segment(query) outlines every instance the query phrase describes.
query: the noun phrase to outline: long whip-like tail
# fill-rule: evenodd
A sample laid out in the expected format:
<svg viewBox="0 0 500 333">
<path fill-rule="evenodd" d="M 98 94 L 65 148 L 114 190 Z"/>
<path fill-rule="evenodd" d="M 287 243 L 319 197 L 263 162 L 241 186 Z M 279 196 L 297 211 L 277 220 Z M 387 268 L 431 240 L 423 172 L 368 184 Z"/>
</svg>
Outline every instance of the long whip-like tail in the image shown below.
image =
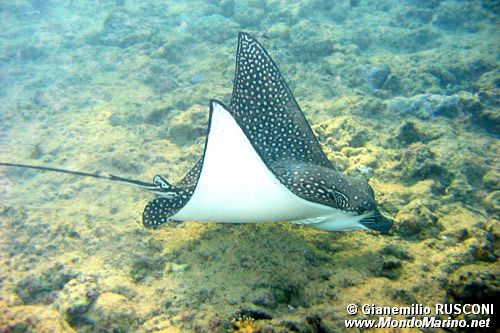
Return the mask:
<svg viewBox="0 0 500 333">
<path fill-rule="evenodd" d="M 13 163 L 0 162 L 0 166 L 20 168 L 24 168 L 37 170 L 64 173 L 84 177 L 89 177 L 119 182 L 136 186 L 152 192 L 158 192 L 159 186 L 152 183 L 149 183 L 132 179 L 125 178 L 111 174 L 99 173 L 90 173 L 78 171 L 50 167 L 42 166 Z"/>
</svg>

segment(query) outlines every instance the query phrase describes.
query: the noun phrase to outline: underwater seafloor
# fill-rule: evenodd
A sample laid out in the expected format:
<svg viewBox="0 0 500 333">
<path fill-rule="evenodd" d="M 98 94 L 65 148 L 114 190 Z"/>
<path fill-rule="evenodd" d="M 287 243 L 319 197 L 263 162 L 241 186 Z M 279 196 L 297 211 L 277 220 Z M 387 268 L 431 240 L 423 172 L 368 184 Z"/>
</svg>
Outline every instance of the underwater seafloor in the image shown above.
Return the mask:
<svg viewBox="0 0 500 333">
<path fill-rule="evenodd" d="M 498 1 L 389 1 L 258 0 L 241 2 L 229 0 L 184 1 L 72 0 L 64 1 L 20 0 L 0 2 L 0 161 L 60 167 L 90 172 L 102 171 L 147 181 L 157 174 L 178 181 L 198 159 L 203 149 L 210 97 L 228 103 L 231 92 L 238 30 L 252 33 L 264 44 L 281 70 L 335 168 L 370 179 L 382 212 L 396 219 L 390 235 L 367 232 L 330 233 L 285 223 L 230 225 L 207 223 L 172 223 L 155 231 L 141 226 L 142 210 L 152 195 L 120 184 L 28 170 L 0 168 L 0 332 L 343 332 L 345 319 L 371 317 L 347 315 L 347 303 L 393 306 L 444 303 L 493 303 L 500 295 L 498 278 L 500 191 L 500 100 L 500 6 Z M 425 330 L 429 332 L 458 331 L 450 328 Z M 479 316 L 451 315 L 455 318 L 473 319 Z"/>
</svg>

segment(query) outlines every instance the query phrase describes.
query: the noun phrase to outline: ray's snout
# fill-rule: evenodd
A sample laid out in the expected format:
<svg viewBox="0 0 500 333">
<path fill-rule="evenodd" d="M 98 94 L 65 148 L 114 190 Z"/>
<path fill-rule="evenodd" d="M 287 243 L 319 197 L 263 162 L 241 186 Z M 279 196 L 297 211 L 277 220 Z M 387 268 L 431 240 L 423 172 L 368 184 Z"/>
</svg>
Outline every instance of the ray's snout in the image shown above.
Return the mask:
<svg viewBox="0 0 500 333">
<path fill-rule="evenodd" d="M 384 216 L 377 210 L 375 212 L 359 221 L 361 224 L 371 230 L 378 231 L 383 234 L 387 233 L 390 229 L 392 226 L 394 222 L 393 220 Z"/>
</svg>

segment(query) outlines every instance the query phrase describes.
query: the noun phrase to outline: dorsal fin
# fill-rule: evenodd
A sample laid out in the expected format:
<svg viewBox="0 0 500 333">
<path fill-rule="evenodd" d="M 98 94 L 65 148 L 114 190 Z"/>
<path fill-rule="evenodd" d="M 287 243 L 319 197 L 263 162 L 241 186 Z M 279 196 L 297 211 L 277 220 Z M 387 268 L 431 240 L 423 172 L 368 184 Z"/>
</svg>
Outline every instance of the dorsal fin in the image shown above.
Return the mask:
<svg viewBox="0 0 500 333">
<path fill-rule="evenodd" d="M 265 162 L 272 167 L 272 163 L 288 160 L 310 163 L 318 166 L 331 167 L 330 163 L 322 151 L 319 143 L 299 106 L 277 67 L 269 55 L 256 39 L 246 33 L 240 32 L 238 42 L 235 76 L 230 108 L 234 117 Z"/>
</svg>

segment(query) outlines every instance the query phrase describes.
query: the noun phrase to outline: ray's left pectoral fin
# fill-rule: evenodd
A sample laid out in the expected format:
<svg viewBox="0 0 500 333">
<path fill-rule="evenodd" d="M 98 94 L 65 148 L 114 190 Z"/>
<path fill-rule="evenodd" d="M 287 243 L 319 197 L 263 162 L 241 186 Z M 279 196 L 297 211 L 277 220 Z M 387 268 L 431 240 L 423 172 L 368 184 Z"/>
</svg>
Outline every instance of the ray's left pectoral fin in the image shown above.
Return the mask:
<svg viewBox="0 0 500 333">
<path fill-rule="evenodd" d="M 196 186 L 197 183 L 201 172 L 202 164 L 202 159 L 199 159 L 197 162 L 185 176 L 179 183 L 178 186 L 186 187 L 195 186 Z"/>
<path fill-rule="evenodd" d="M 148 203 L 145 208 L 143 212 L 143 225 L 147 228 L 154 229 L 159 227 L 163 224 L 167 222 L 169 217 L 173 214 L 172 199 L 164 198 L 159 197 L 153 200 Z"/>
<path fill-rule="evenodd" d="M 177 213 L 185 204 L 185 200 L 178 200 L 176 197 L 172 198 L 158 197 L 148 203 L 144 209 L 143 214 L 143 224 L 146 228 L 151 229 L 155 229 L 170 221 L 170 217 Z"/>
<path fill-rule="evenodd" d="M 194 189 L 193 187 L 177 187 L 170 185 L 170 192 L 167 188 L 162 192 L 157 194 L 161 195 L 148 203 L 143 212 L 143 225 L 147 228 L 157 228 L 170 221 L 170 217 L 176 214 L 181 209 L 184 207 L 191 197 Z M 164 181 L 160 176 L 155 177 L 155 182 L 160 179 Z"/>
</svg>

